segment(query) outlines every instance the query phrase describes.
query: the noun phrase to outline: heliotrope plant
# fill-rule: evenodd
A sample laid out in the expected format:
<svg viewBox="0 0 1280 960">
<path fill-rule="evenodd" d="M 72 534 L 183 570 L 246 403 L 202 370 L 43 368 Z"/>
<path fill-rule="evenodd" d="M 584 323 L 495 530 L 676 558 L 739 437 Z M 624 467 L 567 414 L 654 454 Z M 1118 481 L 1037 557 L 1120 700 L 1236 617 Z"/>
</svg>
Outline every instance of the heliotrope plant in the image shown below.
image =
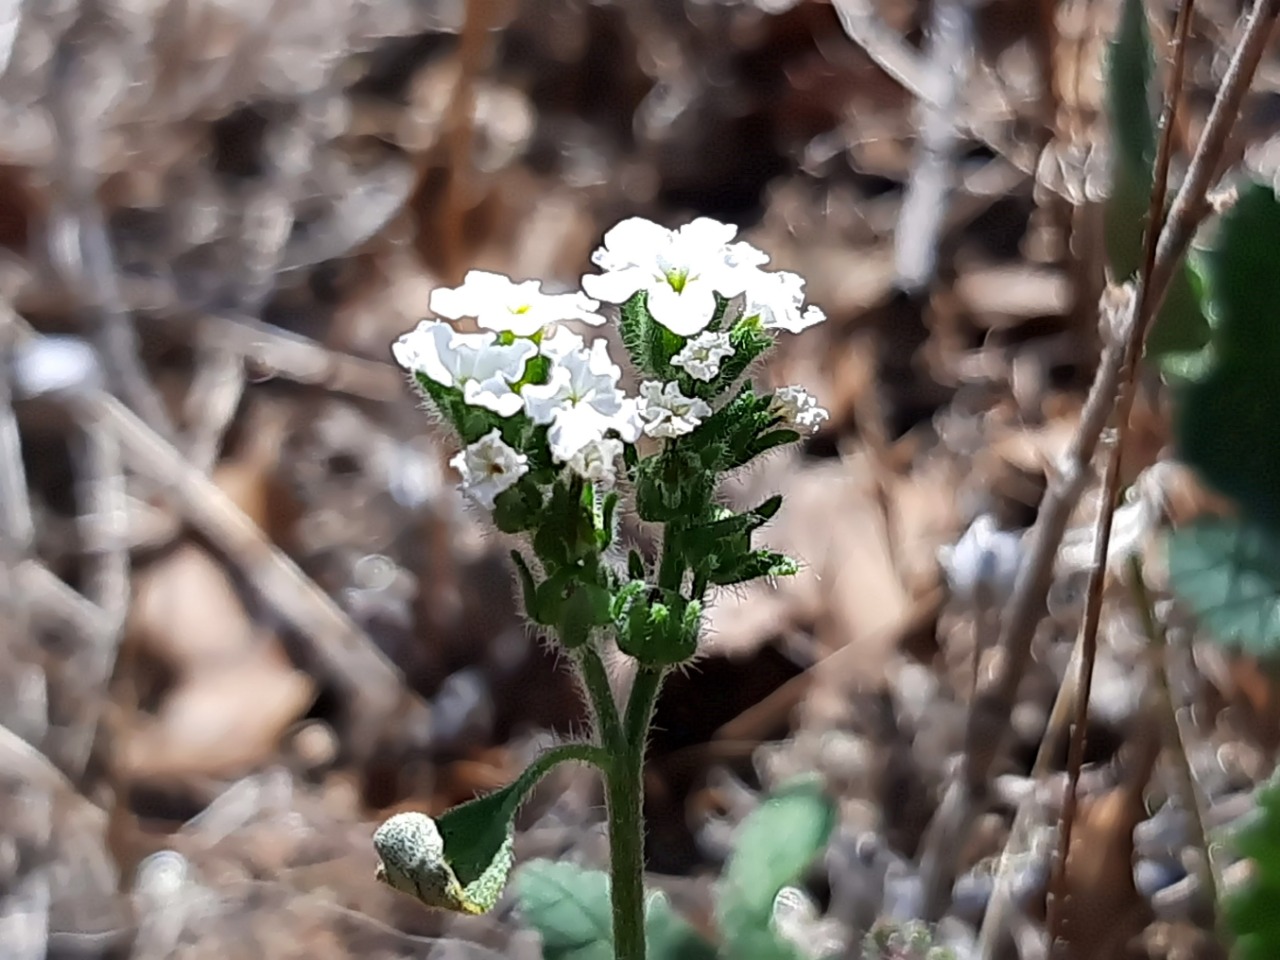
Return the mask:
<svg viewBox="0 0 1280 960">
<path fill-rule="evenodd" d="M 777 331 L 797 333 L 826 319 L 820 309 L 804 303 L 803 279 L 793 273 L 763 270 L 768 255 L 736 238 L 737 228 L 701 217 L 673 231 L 636 217 L 613 226 L 591 260 L 602 272 L 582 277 L 582 293 L 547 295 L 536 281 L 515 282 L 501 275 L 472 270 L 459 288 L 434 290 L 429 307 L 444 320 L 425 320 L 392 349 L 433 412 L 456 436 L 460 449 L 451 462 L 461 476 L 460 490 L 520 545 L 511 553 L 528 619 L 561 648 L 586 693 L 593 721 L 591 740 L 552 747 L 510 786 L 432 819 L 418 812 L 394 815 L 375 832 L 382 880 L 431 906 L 471 913 L 485 912 L 498 900 L 512 865 L 513 815 L 538 780 L 558 762 L 584 762 L 598 767 L 604 779 L 608 806 L 615 955 L 621 960 L 645 958 L 641 765 L 654 704 L 666 673 L 696 656 L 709 591 L 757 579 L 795 574 L 797 563 L 782 554 L 752 546 L 752 534 L 779 511 L 781 496 L 736 513 L 715 499 L 720 478 L 819 427 L 828 414 L 798 385 L 757 393 L 746 374 L 774 344 Z M 612 313 L 639 385 L 637 396 L 627 395 L 605 338 L 587 341 L 561 323 L 606 324 L 605 309 Z M 618 542 L 620 506 L 661 530 L 661 550 L 653 562 Z M 629 693 L 618 703 L 604 664 L 620 655 L 635 661 Z M 481 332 L 464 334 L 445 321 L 473 317 Z"/>
</svg>

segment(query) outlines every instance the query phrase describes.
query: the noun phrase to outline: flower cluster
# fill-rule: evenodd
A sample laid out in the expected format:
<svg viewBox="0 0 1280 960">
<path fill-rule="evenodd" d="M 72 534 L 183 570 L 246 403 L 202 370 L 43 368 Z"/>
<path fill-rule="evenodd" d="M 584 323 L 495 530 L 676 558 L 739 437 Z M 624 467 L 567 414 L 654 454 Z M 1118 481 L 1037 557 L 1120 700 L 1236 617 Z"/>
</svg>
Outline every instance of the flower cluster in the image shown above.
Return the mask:
<svg viewBox="0 0 1280 960">
<path fill-rule="evenodd" d="M 733 241 L 737 228 L 702 217 L 672 231 L 637 217 L 613 226 L 591 259 L 604 272 L 582 277 L 583 292 L 548 294 L 535 279 L 517 283 L 503 275 L 473 269 L 458 288 L 437 288 L 430 297 L 430 310 L 451 322 L 473 317 L 481 332 L 464 334 L 443 320 L 426 320 L 393 344 L 394 357 L 430 396 L 432 386 L 460 392 L 462 401 L 506 419 L 522 414 L 533 425 L 548 427 L 545 440 L 551 459 L 592 483 L 607 485 L 616 479 L 616 462 L 639 435 L 670 439 L 690 433 L 713 411 L 708 397 L 684 384 L 714 382 L 737 351 L 731 329 L 712 329 L 728 298 L 742 298 L 741 323 L 755 323 L 759 329 L 798 332 L 825 319 L 821 309 L 803 304 L 803 279 L 791 272 L 762 270 L 769 257 L 748 243 Z M 666 361 L 674 378 L 643 381 L 636 399 L 620 390 L 621 369 L 610 358 L 607 341 L 599 337 L 590 343 L 559 324 L 568 320 L 598 326 L 605 322 L 600 302 L 622 305 L 634 300 L 642 293 L 649 316 L 679 344 Z M 488 509 L 529 471 L 529 454 L 508 442 L 507 432 L 494 425 L 470 441 L 451 463 L 461 475 L 463 493 Z M 775 409 L 789 426 L 810 433 L 827 415 L 801 387 L 785 387 L 777 392 Z"/>
<path fill-rule="evenodd" d="M 802 277 L 764 269 L 768 256 L 736 237 L 736 228 L 701 217 L 673 231 L 634 217 L 611 228 L 591 259 L 602 272 L 582 277 L 582 292 L 546 293 L 538 281 L 515 282 L 499 274 L 471 270 L 460 287 L 433 291 L 429 306 L 440 319 L 426 319 L 393 346 L 394 357 L 410 373 L 429 405 L 457 433 L 461 448 L 452 461 L 465 496 L 489 511 L 500 530 L 526 535 L 533 559 L 514 553 L 530 618 L 551 628 L 569 650 L 587 642 L 598 628 L 612 628 L 623 651 L 651 663 L 679 663 L 693 653 L 706 589 L 794 571 L 794 563 L 779 554 L 751 548 L 750 535 L 778 510 L 779 497 L 741 515 L 726 510 L 713 500 L 718 479 L 765 452 L 818 429 L 828 414 L 799 386 L 758 395 L 749 382 L 748 370 L 773 344 L 777 331 L 799 332 L 825 319 L 818 307 L 804 304 Z M 663 558 L 653 571 L 633 551 L 623 569 L 613 556 L 619 481 L 631 486 L 639 519 L 664 525 Z M 627 394 L 606 337 L 587 339 L 564 324 L 603 325 L 606 310 L 617 317 L 616 331 L 639 382 L 636 394 Z M 462 332 L 452 322 L 472 318 L 479 332 Z"/>
</svg>

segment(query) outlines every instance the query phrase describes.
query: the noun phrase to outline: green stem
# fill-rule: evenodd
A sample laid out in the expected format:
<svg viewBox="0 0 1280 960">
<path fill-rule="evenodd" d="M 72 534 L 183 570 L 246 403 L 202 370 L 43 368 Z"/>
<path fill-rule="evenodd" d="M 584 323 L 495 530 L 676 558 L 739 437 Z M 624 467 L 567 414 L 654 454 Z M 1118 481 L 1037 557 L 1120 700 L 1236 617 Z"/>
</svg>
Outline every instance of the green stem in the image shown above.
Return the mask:
<svg viewBox="0 0 1280 960">
<path fill-rule="evenodd" d="M 608 751 L 598 745 L 589 743 L 572 742 L 559 744 L 548 748 L 536 757 L 517 780 L 526 782 L 530 788 L 557 765 L 564 762 L 576 762 L 591 765 L 602 771 L 607 770 L 611 763 Z"/>
<path fill-rule="evenodd" d="M 666 669 L 661 667 L 640 666 L 633 684 L 625 716 L 625 734 L 629 744 L 635 746 L 642 762 L 647 741 L 650 723 L 661 687 L 666 675 Z"/>
<path fill-rule="evenodd" d="M 613 765 L 607 776 L 607 794 L 611 856 L 611 891 L 615 953 L 616 960 L 645 960 L 644 897 L 643 875 L 644 865 L 643 782 L 644 757 L 651 718 L 665 674 L 664 668 L 641 666 L 638 670 L 627 706 L 621 739 L 614 748 Z"/>
<path fill-rule="evenodd" d="M 602 772 L 607 778 L 615 760 L 613 756 L 622 740 L 623 734 L 620 719 L 614 699 L 612 688 L 598 650 L 591 643 L 577 651 L 576 658 L 581 670 L 581 676 L 588 695 L 589 704 L 598 726 L 599 739 L 604 751 L 609 757 L 609 762 L 602 767 Z"/>
<path fill-rule="evenodd" d="M 679 591 L 683 578 L 685 565 L 679 550 L 675 546 L 678 534 L 673 530 L 674 524 L 667 524 L 664 533 L 664 537 L 659 565 L 657 585 L 661 588 L 673 591 Z"/>
</svg>

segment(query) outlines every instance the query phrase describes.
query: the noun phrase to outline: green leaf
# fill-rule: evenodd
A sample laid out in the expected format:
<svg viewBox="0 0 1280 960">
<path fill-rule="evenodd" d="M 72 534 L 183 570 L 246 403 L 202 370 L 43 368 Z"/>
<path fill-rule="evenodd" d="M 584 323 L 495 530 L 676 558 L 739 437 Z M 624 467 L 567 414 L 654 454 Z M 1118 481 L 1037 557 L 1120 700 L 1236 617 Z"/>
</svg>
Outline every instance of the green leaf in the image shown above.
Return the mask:
<svg viewBox="0 0 1280 960">
<path fill-rule="evenodd" d="M 1218 491 L 1237 500 L 1246 515 L 1280 532 L 1280 391 L 1274 388 L 1280 369 L 1280 274 L 1274 254 L 1280 246 L 1280 206 L 1270 186 L 1255 184 L 1243 189 L 1235 206 L 1223 218 L 1215 247 L 1204 256 L 1205 278 L 1216 318 L 1212 362 L 1207 374 L 1180 391 L 1175 427 L 1182 458 Z"/>
<path fill-rule="evenodd" d="M 1280 955 L 1280 912 L 1275 908 L 1280 901 L 1280 784 L 1273 782 L 1258 791 L 1256 817 L 1236 838 L 1236 847 L 1240 853 L 1254 861 L 1255 873 L 1244 889 L 1226 898 L 1225 907 L 1226 916 L 1237 938 L 1235 955 L 1241 960 L 1269 960 Z"/>
<path fill-rule="evenodd" d="M 1275 654 L 1280 648 L 1280 539 L 1258 524 L 1242 520 L 1204 519 L 1175 531 L 1170 535 L 1168 561 L 1172 589 L 1219 642 L 1258 655 Z"/>
<path fill-rule="evenodd" d="M 794 957 L 794 949 L 780 942 L 771 930 L 773 905 L 779 891 L 799 878 L 827 843 L 836 820 L 835 807 L 815 778 L 802 778 L 783 787 L 759 807 L 742 824 L 733 855 L 726 866 L 716 909 L 717 924 L 725 945 L 725 955 L 763 960 L 774 957 Z"/>
<path fill-rule="evenodd" d="M 1110 45 L 1107 84 L 1107 96 L 1110 113 L 1113 148 L 1119 169 L 1136 181 L 1149 180 L 1157 149 L 1156 127 L 1152 114 L 1151 82 L 1154 76 L 1154 58 L 1145 8 L 1142 0 L 1124 0 L 1118 29 Z"/>
<path fill-rule="evenodd" d="M 583 869 L 573 864 L 537 859 L 524 865 L 515 877 L 515 891 L 526 919 L 541 934 L 544 960 L 613 960 L 612 920 L 608 877 L 604 873 Z"/>
<path fill-rule="evenodd" d="M 455 807 L 435 819 L 417 811 L 398 814 L 388 819 L 374 832 L 373 843 L 381 861 L 375 878 L 431 907 L 469 914 L 481 914 L 492 908 L 501 895 L 513 863 L 514 819 L 521 804 L 540 780 L 557 764 L 565 762 L 600 762 L 599 748 L 584 743 L 561 744 L 542 753 L 511 785 Z"/>
<path fill-rule="evenodd" d="M 645 923 L 647 943 L 647 956 L 653 960 L 716 960 L 717 953 L 714 946 L 705 941 L 682 917 L 673 910 L 665 895 L 660 892 L 654 892 L 647 898 Z"/>
<path fill-rule="evenodd" d="M 572 864 L 538 860 L 522 866 L 515 879 L 515 888 L 525 917 L 541 934 L 544 960 L 614 960 L 609 876 L 603 872 L 583 869 Z M 645 922 L 648 957 L 652 960 L 715 960 L 716 950 L 700 937 L 686 921 L 673 911 L 665 896 L 656 892 L 647 898 Z"/>
<path fill-rule="evenodd" d="M 1158 91 L 1153 91 L 1154 59 L 1146 13 L 1142 0 L 1124 0 L 1119 27 L 1109 47 L 1107 94 L 1111 125 L 1112 155 L 1112 191 L 1105 210 L 1105 230 L 1108 258 L 1113 273 L 1119 280 L 1133 276 L 1142 264 L 1143 236 L 1147 223 L 1157 145 L 1152 105 L 1160 100 Z M 1208 341 L 1210 332 L 1188 268 L 1184 265 L 1173 275 L 1162 310 L 1148 336 L 1146 347 L 1148 357 L 1159 358 L 1171 353 L 1185 354 L 1199 349 Z"/>
<path fill-rule="evenodd" d="M 750 552 L 733 563 L 717 569 L 707 577 L 709 582 L 719 586 L 730 586 L 764 577 L 769 578 L 788 576 L 795 576 L 799 571 L 799 566 L 795 560 L 781 553 L 765 549 Z"/>
</svg>

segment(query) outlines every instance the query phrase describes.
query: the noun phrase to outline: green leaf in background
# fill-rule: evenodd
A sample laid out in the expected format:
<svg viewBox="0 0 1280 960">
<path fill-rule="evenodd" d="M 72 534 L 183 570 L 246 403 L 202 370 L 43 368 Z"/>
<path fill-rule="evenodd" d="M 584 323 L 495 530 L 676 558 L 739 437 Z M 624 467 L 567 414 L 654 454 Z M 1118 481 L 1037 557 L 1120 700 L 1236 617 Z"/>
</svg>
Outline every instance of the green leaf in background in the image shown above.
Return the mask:
<svg viewBox="0 0 1280 960">
<path fill-rule="evenodd" d="M 536 859 L 522 866 L 515 876 L 515 891 L 526 919 L 541 934 L 544 960 L 613 960 L 612 920 L 608 876 L 602 872 L 585 870 L 573 864 Z"/>
<path fill-rule="evenodd" d="M 1280 955 L 1280 871 L 1280 784 L 1273 783 L 1259 790 L 1256 817 L 1235 839 L 1238 852 L 1254 861 L 1255 873 L 1244 889 L 1225 898 L 1225 915 L 1237 938 L 1234 955 L 1238 960 L 1273 960 Z"/>
<path fill-rule="evenodd" d="M 646 909 L 647 956 L 652 960 L 716 960 L 717 953 L 715 947 L 702 938 L 681 916 L 674 911 L 665 895 L 656 891 L 648 898 Z"/>
<path fill-rule="evenodd" d="M 1280 539 L 1263 527 L 1242 520 L 1204 519 L 1172 532 L 1169 543 L 1169 572 L 1172 589 L 1219 642 L 1258 655 L 1274 653 L 1280 644 Z"/>
<path fill-rule="evenodd" d="M 836 808 L 817 779 L 805 778 L 782 787 L 744 821 L 721 883 L 715 916 L 728 957 L 758 960 L 796 957 L 795 949 L 779 941 L 771 928 L 774 901 L 780 890 L 800 877 L 814 859 L 825 849 L 836 820 Z"/>
<path fill-rule="evenodd" d="M 1108 62 L 1107 94 L 1111 126 L 1112 154 L 1112 192 L 1105 210 L 1106 243 L 1111 270 L 1117 279 L 1128 279 L 1140 269 L 1157 146 L 1156 127 L 1152 112 L 1153 96 L 1154 58 L 1143 0 L 1124 0 L 1119 28 L 1111 44 Z M 1146 341 L 1147 356 L 1161 360 L 1167 354 L 1187 354 L 1198 350 L 1209 341 L 1210 331 L 1188 267 L 1184 265 L 1174 274 L 1160 314 Z M 1185 360 L 1175 362 L 1175 367 L 1185 366 Z"/>
<path fill-rule="evenodd" d="M 601 871 L 585 870 L 573 864 L 537 860 L 524 865 L 517 873 L 515 887 L 525 918 L 541 934 L 544 960 L 613 960 L 613 947 L 609 876 Z M 652 960 L 715 960 L 715 949 L 698 935 L 686 921 L 673 911 L 665 896 L 657 892 L 647 897 L 645 922 L 648 957 Z"/>
<path fill-rule="evenodd" d="M 1208 484 L 1239 503 L 1247 522 L 1259 522 L 1280 533 L 1280 363 L 1280 211 L 1280 206 L 1271 187 L 1255 183 L 1242 189 L 1236 204 L 1223 218 L 1215 246 L 1205 256 L 1206 283 L 1216 318 L 1212 360 L 1205 376 L 1179 391 L 1175 428 L 1181 457 L 1198 471 Z"/>
</svg>

